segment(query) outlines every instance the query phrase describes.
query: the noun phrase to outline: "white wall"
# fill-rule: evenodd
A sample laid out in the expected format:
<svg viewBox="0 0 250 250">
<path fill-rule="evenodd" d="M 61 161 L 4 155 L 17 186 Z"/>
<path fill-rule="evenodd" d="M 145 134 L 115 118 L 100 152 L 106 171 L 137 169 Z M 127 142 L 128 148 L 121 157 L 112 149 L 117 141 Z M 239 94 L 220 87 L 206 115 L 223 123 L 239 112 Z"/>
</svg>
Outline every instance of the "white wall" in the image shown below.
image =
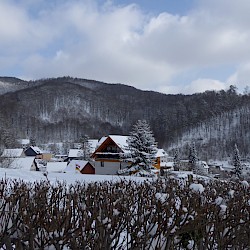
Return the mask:
<svg viewBox="0 0 250 250">
<path fill-rule="evenodd" d="M 98 174 L 103 175 L 101 174 L 110 175 L 116 175 L 118 170 L 120 169 L 124 169 L 127 165 L 128 167 L 128 163 L 124 162 L 102 162 L 103 166 L 102 166 L 100 161 L 95 161 L 97 162 L 93 162 L 95 167 L 95 174 Z"/>
</svg>

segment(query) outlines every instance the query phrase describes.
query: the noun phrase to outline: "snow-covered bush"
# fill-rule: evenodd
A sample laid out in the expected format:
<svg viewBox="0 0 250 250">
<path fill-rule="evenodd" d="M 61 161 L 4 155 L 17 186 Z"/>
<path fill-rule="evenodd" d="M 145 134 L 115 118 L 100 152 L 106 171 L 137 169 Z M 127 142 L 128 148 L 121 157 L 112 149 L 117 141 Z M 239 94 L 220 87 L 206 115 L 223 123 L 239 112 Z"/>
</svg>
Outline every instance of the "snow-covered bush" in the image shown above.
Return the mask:
<svg viewBox="0 0 250 250">
<path fill-rule="evenodd" d="M 123 179 L 115 182 L 104 182 L 82 183 L 78 182 L 72 185 L 61 183 L 51 185 L 48 181 L 32 183 L 28 183 L 4 179 L 0 181 L 0 249 L 123 249 L 248 249 L 249 245 L 250 211 L 250 200 L 249 187 L 246 182 L 230 182 L 195 180 L 180 180 L 172 178 L 165 178 L 161 179 L 148 179 L 141 183 Z"/>
</svg>

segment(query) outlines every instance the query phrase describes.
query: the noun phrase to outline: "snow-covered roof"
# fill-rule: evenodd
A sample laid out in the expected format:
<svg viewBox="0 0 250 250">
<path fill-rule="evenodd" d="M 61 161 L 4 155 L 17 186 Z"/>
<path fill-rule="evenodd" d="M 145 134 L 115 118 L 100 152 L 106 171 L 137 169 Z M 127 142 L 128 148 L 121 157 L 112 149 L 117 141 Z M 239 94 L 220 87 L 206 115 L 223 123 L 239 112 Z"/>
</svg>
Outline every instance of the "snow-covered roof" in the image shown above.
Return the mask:
<svg viewBox="0 0 250 250">
<path fill-rule="evenodd" d="M 3 154 L 2 152 L 2 157 L 20 157 L 22 156 L 23 150 L 22 148 L 16 148 L 14 149 L 4 149 Z"/>
<path fill-rule="evenodd" d="M 98 142 L 96 146 L 97 147 L 99 147 L 107 138 L 107 136 L 103 136 Z"/>
<path fill-rule="evenodd" d="M 16 169 L 20 169 L 31 170 L 32 165 L 34 161 L 35 157 L 23 157 L 21 158 L 12 158 L 10 161 L 10 167 L 8 168 Z"/>
<path fill-rule="evenodd" d="M 128 144 L 127 142 L 128 136 L 114 135 L 109 135 L 109 136 L 117 145 L 117 146 L 125 152 L 128 151 Z"/>
<path fill-rule="evenodd" d="M 42 154 L 43 153 L 41 149 L 36 146 L 30 146 L 31 149 L 38 154 Z"/>
<path fill-rule="evenodd" d="M 106 136 L 102 137 L 98 142 L 96 148 L 94 152 L 109 138 L 125 153 L 128 152 L 128 146 L 127 142 L 128 136 L 116 135 L 109 135 L 108 137 Z M 98 153 L 99 155 L 99 152 Z"/>
<path fill-rule="evenodd" d="M 207 163 L 208 162 L 202 161 L 200 161 L 200 162 L 205 169 L 209 169 L 209 167 Z"/>
<path fill-rule="evenodd" d="M 47 172 L 64 172 L 66 167 L 67 167 L 67 162 L 48 162 L 47 165 L 47 169 L 46 167 Z"/>
<path fill-rule="evenodd" d="M 75 173 L 77 167 L 78 168 L 79 168 L 80 171 L 83 169 L 88 162 L 89 161 L 77 160 L 73 160 L 66 166 L 65 171 L 65 172 L 69 172 L 74 171 Z"/>
<path fill-rule="evenodd" d="M 89 145 L 90 143 L 91 153 L 93 153 L 97 147 L 98 143 L 98 140 L 96 139 L 91 139 L 89 140 L 88 141 Z"/>
<path fill-rule="evenodd" d="M 165 151 L 164 149 L 158 149 L 157 154 L 156 152 L 156 157 L 159 157 L 168 156 L 168 155 Z"/>
<path fill-rule="evenodd" d="M 68 155 L 68 157 L 79 157 L 83 156 L 83 150 L 79 149 L 70 149 Z"/>
<path fill-rule="evenodd" d="M 161 162 L 160 165 L 162 167 L 173 167 L 174 166 L 174 162 Z"/>
<path fill-rule="evenodd" d="M 19 139 L 18 142 L 22 145 L 28 145 L 30 142 L 30 140 L 28 139 Z"/>
</svg>

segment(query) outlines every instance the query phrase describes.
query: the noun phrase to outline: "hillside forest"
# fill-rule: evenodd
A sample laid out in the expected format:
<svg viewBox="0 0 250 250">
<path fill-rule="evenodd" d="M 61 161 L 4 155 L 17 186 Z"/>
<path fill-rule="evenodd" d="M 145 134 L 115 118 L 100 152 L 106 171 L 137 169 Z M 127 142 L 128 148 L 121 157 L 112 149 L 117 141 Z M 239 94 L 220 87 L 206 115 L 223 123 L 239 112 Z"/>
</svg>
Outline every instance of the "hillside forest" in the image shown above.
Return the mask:
<svg viewBox="0 0 250 250">
<path fill-rule="evenodd" d="M 186 148 L 191 142 L 195 142 L 200 158 L 224 159 L 228 157 L 233 150 L 235 143 L 237 144 L 242 157 L 246 158 L 250 156 L 250 93 L 248 89 L 242 94 L 238 94 L 236 86 L 231 85 L 228 90 L 214 91 L 208 91 L 191 95 L 169 95 L 151 91 L 143 91 L 130 86 L 119 84 L 109 84 L 90 80 L 67 77 L 44 79 L 33 81 L 24 81 L 16 78 L 0 77 L 0 135 L 0 141 L 1 147 L 14 147 L 15 139 L 30 138 L 35 138 L 37 144 L 62 142 L 66 143 L 77 142 L 83 134 L 96 139 L 109 134 L 118 134 L 127 135 L 137 120 L 146 120 L 152 129 L 159 147 L 169 150 L 178 147 L 184 157 L 187 152 Z"/>
</svg>

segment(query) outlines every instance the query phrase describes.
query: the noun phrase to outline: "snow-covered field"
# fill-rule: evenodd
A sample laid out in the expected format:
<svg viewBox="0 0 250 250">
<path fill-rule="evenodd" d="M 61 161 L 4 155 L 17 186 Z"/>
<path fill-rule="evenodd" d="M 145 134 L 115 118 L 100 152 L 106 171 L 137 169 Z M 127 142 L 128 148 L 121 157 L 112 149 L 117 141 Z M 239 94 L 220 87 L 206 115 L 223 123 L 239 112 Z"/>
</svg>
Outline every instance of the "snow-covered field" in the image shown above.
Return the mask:
<svg viewBox="0 0 250 250">
<path fill-rule="evenodd" d="M 36 171 L 31 171 L 20 169 L 12 169 L 0 168 L 0 178 L 14 179 L 21 180 L 29 182 L 39 181 L 48 179 L 51 183 L 54 183 L 58 181 L 62 182 L 64 181 L 68 184 L 72 184 L 76 182 L 77 181 L 83 182 L 110 181 L 118 181 L 122 179 L 131 180 L 138 181 L 136 182 L 141 182 L 147 179 L 148 178 L 139 177 L 125 176 L 125 177 L 114 175 L 86 175 L 72 172 L 68 173 L 48 173 L 47 178 L 46 178 L 42 172 Z"/>
</svg>

